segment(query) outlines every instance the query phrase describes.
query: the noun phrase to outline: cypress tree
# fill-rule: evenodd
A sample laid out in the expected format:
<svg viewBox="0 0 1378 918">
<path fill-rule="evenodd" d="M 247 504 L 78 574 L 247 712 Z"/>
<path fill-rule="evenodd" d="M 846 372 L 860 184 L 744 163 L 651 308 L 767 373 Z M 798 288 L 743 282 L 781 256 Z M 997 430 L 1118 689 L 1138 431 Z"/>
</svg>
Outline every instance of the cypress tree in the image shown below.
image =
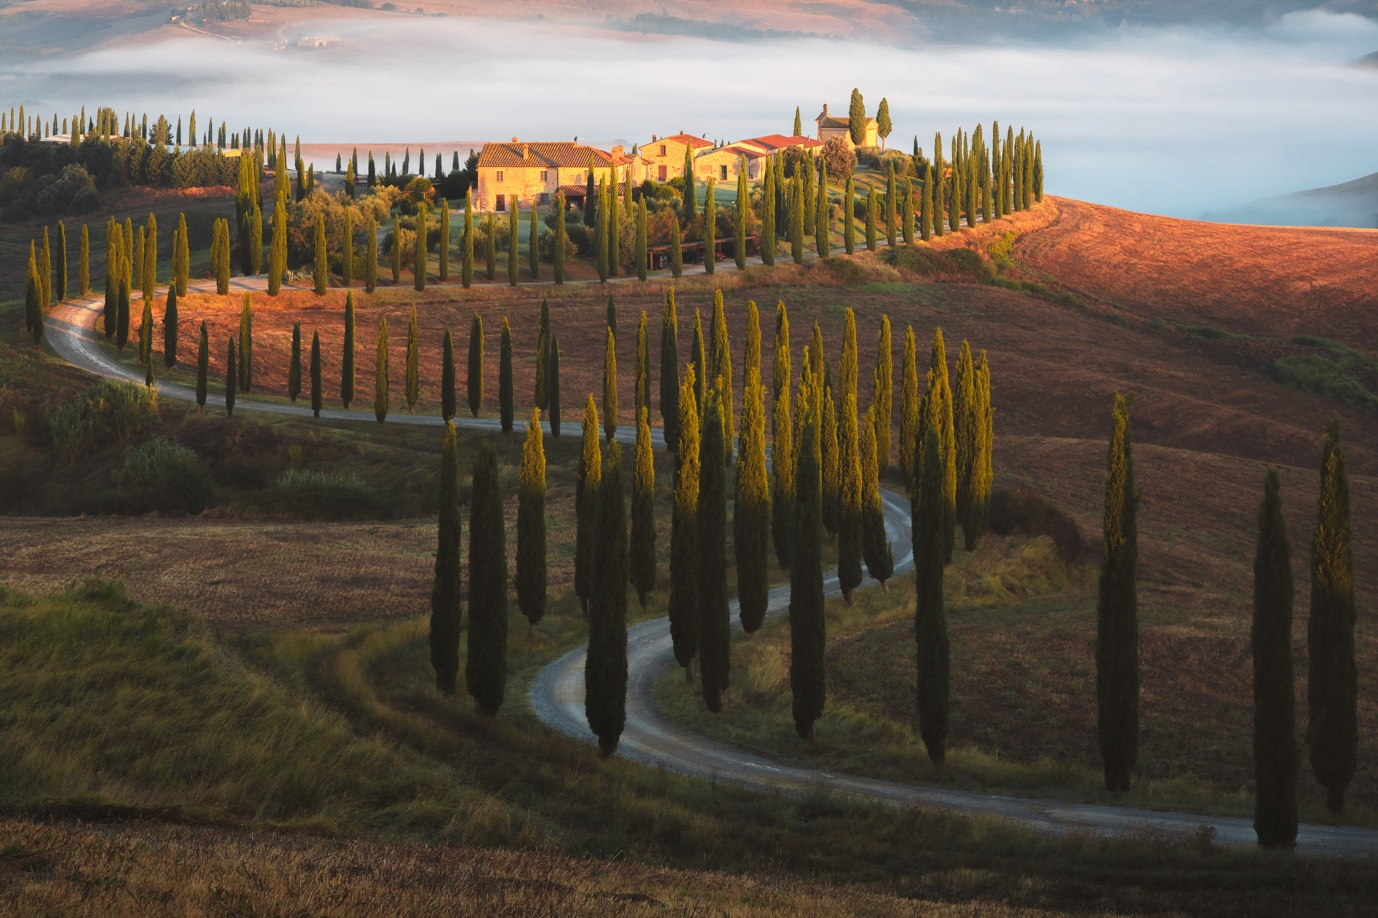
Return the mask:
<svg viewBox="0 0 1378 918">
<path fill-rule="evenodd" d="M 472 416 L 477 417 L 482 406 L 483 398 L 484 335 L 481 316 L 476 311 L 472 315 L 469 342 L 466 387 L 468 403 Z"/>
<path fill-rule="evenodd" d="M 516 583 L 519 608 L 529 624 L 529 636 L 544 616 L 547 594 L 546 532 L 545 508 L 546 496 L 546 463 L 542 435 L 539 425 L 540 409 L 536 408 L 528 425 L 523 448 L 523 459 L 519 482 L 517 538 Z"/>
<path fill-rule="evenodd" d="M 405 394 L 409 413 L 413 412 L 419 399 L 419 333 L 416 308 L 413 304 L 409 316 L 405 371 Z"/>
<path fill-rule="evenodd" d="M 796 107 L 792 136 L 802 136 L 802 128 L 801 115 L 799 107 Z"/>
<path fill-rule="evenodd" d="M 84 224 L 81 229 L 78 266 L 78 288 L 81 296 L 88 296 L 90 292 L 90 250 L 89 227 Z"/>
<path fill-rule="evenodd" d="M 975 551 L 980 526 L 973 515 L 977 505 L 973 500 L 973 490 L 976 485 L 977 465 L 985 430 L 985 420 L 980 408 L 976 387 L 975 369 L 969 344 L 965 339 L 960 352 L 953 398 L 955 453 L 957 467 L 956 514 L 964 529 L 966 551 Z"/>
<path fill-rule="evenodd" d="M 429 632 L 431 662 L 436 675 L 436 689 L 448 695 L 454 694 L 457 680 L 461 609 L 461 524 L 459 497 L 457 439 L 454 425 L 447 420 L 442 453 L 438 523 L 438 544 L 435 563 Z"/>
<path fill-rule="evenodd" d="M 1294 726 L 1294 685 L 1292 651 L 1292 606 L 1294 593 L 1290 545 L 1282 510 L 1278 470 L 1269 466 L 1265 477 L 1264 496 L 1258 511 L 1258 536 L 1254 567 L 1254 607 L 1252 633 L 1254 712 L 1254 750 L 1256 797 L 1254 823 L 1259 843 L 1263 847 L 1291 848 L 1295 846 L 1298 819 L 1296 793 L 1298 754 Z"/>
<path fill-rule="evenodd" d="M 821 479 L 818 461 L 818 425 L 809 400 L 801 397 L 800 426 L 800 447 L 796 463 L 794 529 L 791 542 L 789 617 L 791 644 L 790 679 L 793 718 L 799 738 L 811 741 L 814 735 L 814 723 L 822 715 L 826 699 L 826 686 L 824 658 L 826 639 L 821 541 Z"/>
<path fill-rule="evenodd" d="M 696 307 L 693 335 L 691 342 L 691 360 L 695 372 L 696 388 L 695 395 L 697 404 L 701 408 L 705 405 L 706 389 L 705 381 L 708 375 L 705 354 L 700 312 Z"/>
<path fill-rule="evenodd" d="M 443 198 L 439 200 L 438 273 L 438 278 L 441 283 L 449 283 L 449 253 L 451 232 L 450 221 L 450 211 L 447 199 Z M 514 206 L 512 225 L 512 238 L 516 240 L 516 222 L 517 210 Z M 512 270 L 515 277 L 515 240 L 513 246 L 513 265 Z"/>
<path fill-rule="evenodd" d="M 200 325 L 198 344 L 196 399 L 199 411 L 204 413 L 208 390 L 208 336 L 204 320 Z"/>
<path fill-rule="evenodd" d="M 68 250 L 65 223 L 58 221 L 58 242 L 56 262 L 57 294 L 57 301 L 61 302 L 67 299 L 68 266 L 67 259 Z"/>
<path fill-rule="evenodd" d="M 749 203 L 747 184 L 747 170 L 744 155 L 739 160 L 739 168 L 735 219 L 734 224 L 734 260 L 738 269 L 746 269 L 746 244 Z"/>
<path fill-rule="evenodd" d="M 636 435 L 629 565 L 631 583 L 636 590 L 642 609 L 646 607 L 649 594 L 656 584 L 656 539 L 654 509 L 655 474 L 649 423 L 649 407 L 643 406 L 638 409 L 638 421 Z"/>
<path fill-rule="evenodd" d="M 455 390 L 455 369 L 452 331 L 447 328 L 444 335 L 443 346 L 441 392 L 441 416 L 446 422 L 454 418 L 456 409 Z"/>
<path fill-rule="evenodd" d="M 679 438 L 678 424 L 680 413 L 679 399 L 680 389 L 676 307 L 673 287 L 666 291 L 662 322 L 660 364 L 660 380 L 659 401 L 662 420 L 664 441 L 668 449 L 677 453 Z"/>
<path fill-rule="evenodd" d="M 547 359 L 549 346 L 550 326 L 550 313 L 547 299 L 543 297 L 539 319 L 533 402 L 534 406 L 543 409 L 547 407 Z"/>
<path fill-rule="evenodd" d="M 255 200 L 252 205 L 248 225 L 248 256 L 251 275 L 256 275 L 262 272 L 262 236 L 263 232 L 262 221 L 262 215 L 259 202 Z"/>
<path fill-rule="evenodd" d="M 583 418 L 581 455 L 576 482 L 576 513 L 577 519 L 575 573 L 575 591 L 587 616 L 593 578 L 595 526 L 597 516 L 598 492 L 602 476 L 601 455 L 599 448 L 597 410 L 591 394 L 586 400 Z"/>
<path fill-rule="evenodd" d="M 634 373 L 634 413 L 639 419 L 643 410 L 649 413 L 650 407 L 649 352 L 647 314 L 643 308 L 640 313 L 638 326 Z"/>
<path fill-rule="evenodd" d="M 789 222 L 791 253 L 791 257 L 796 264 L 803 264 L 804 258 L 804 210 L 802 180 L 801 170 L 796 170 L 790 188 Z"/>
<path fill-rule="evenodd" d="M 918 386 L 916 347 L 915 335 L 911 324 L 907 329 L 903 350 L 901 383 L 902 391 L 900 442 L 900 467 L 907 489 L 912 491 L 915 483 L 915 458 L 920 418 L 920 402 Z"/>
<path fill-rule="evenodd" d="M 400 217 L 394 216 L 390 260 L 392 282 L 395 286 L 400 283 L 402 260 L 402 241 Z"/>
<path fill-rule="evenodd" d="M 848 173 L 843 196 L 843 238 L 844 250 L 849 256 L 854 254 L 855 246 L 855 217 L 854 212 L 855 200 L 854 177 Z"/>
<path fill-rule="evenodd" d="M 179 296 L 186 296 L 189 277 L 189 250 L 188 233 L 184 214 L 179 214 L 179 220 L 174 239 L 173 280 Z"/>
<path fill-rule="evenodd" d="M 292 334 L 288 379 L 288 390 L 289 400 L 295 403 L 301 391 L 302 350 L 301 331 L 301 322 L 294 322 Z"/>
<path fill-rule="evenodd" d="M 873 185 L 868 192 L 865 228 L 867 247 L 869 251 L 874 252 L 878 246 L 878 229 L 879 207 L 878 196 Z"/>
<path fill-rule="evenodd" d="M 935 146 L 934 161 L 930 167 L 933 201 L 931 212 L 934 236 L 943 237 L 945 230 L 944 224 L 945 214 L 945 177 L 943 163 L 941 157 L 941 137 L 935 137 Z"/>
<path fill-rule="evenodd" d="M 1135 491 L 1129 421 L 1130 400 L 1117 394 L 1107 470 L 1104 527 L 1104 553 L 1100 576 L 1096 654 L 1097 680 L 1098 743 L 1103 765 L 1107 790 L 1118 793 L 1129 789 L 1130 771 L 1136 763 L 1139 733 L 1139 679 L 1136 570 L 1137 566 L 1137 495 Z"/>
<path fill-rule="evenodd" d="M 515 200 L 509 212 L 507 268 L 509 285 L 515 288 L 518 284 L 519 256 L 519 205 Z M 441 278 L 443 282 L 448 279 L 447 269 Z M 444 222 L 448 224 L 448 216 L 444 216 Z M 442 270 L 444 266 L 444 255 L 442 254 Z M 445 252 L 446 246 L 442 245 L 441 252 Z"/>
<path fill-rule="evenodd" d="M 618 401 L 617 384 L 616 341 L 613 327 L 609 326 L 606 330 L 605 357 L 603 380 L 603 425 L 606 438 L 611 442 L 617 430 Z"/>
<path fill-rule="evenodd" d="M 1035 201 L 1041 203 L 1043 199 L 1044 172 L 1041 151 L 1041 141 L 1036 141 L 1033 156 L 1031 185 L 1032 183 L 1032 196 Z"/>
<path fill-rule="evenodd" d="M 365 282 L 365 292 L 372 293 L 376 289 L 378 265 L 377 231 L 376 218 L 370 215 L 366 237 L 366 250 L 364 262 Z"/>
<path fill-rule="evenodd" d="M 688 223 L 692 225 L 697 213 L 697 198 L 694 177 L 692 148 L 686 144 L 685 157 L 683 167 L 682 210 Z"/>
<path fill-rule="evenodd" d="M 936 328 L 934 336 L 926 390 L 920 410 L 920 425 L 923 430 L 932 425 L 938 430 L 943 453 L 944 485 L 944 498 L 948 514 L 945 532 L 946 560 L 950 561 L 955 542 L 957 468 L 952 396 L 941 328 Z"/>
<path fill-rule="evenodd" d="M 539 224 L 536 207 L 533 203 L 530 213 L 528 232 L 528 269 L 532 280 L 539 280 Z"/>
<path fill-rule="evenodd" d="M 676 280 L 681 278 L 683 269 L 681 239 L 681 230 L 677 215 L 671 214 L 670 244 L 670 261 L 672 277 Z"/>
<path fill-rule="evenodd" d="M 793 536 L 793 516 L 795 504 L 794 484 L 796 475 L 794 446 L 795 442 L 790 411 L 791 381 L 788 320 L 783 302 L 777 304 L 777 325 L 775 341 L 772 444 L 772 535 L 777 559 L 782 569 L 788 569 L 791 565 L 790 547 Z"/>
<path fill-rule="evenodd" d="M 602 230 L 606 230 L 605 222 L 606 194 L 602 182 L 595 184 L 595 162 L 591 154 L 586 175 L 585 201 L 583 215 L 583 222 L 586 227 L 593 227 L 596 219 L 598 227 Z M 598 244 L 603 244 L 601 239 Z"/>
<path fill-rule="evenodd" d="M 231 244 L 230 240 L 228 222 L 222 219 L 218 221 L 219 235 L 221 242 L 219 249 L 214 258 L 218 295 L 227 295 L 229 291 L 230 271 L 230 252 Z M 155 257 L 154 263 L 156 266 L 156 252 Z"/>
<path fill-rule="evenodd" d="M 869 411 L 861 427 L 862 513 L 862 552 L 869 575 L 884 586 L 893 572 L 893 558 L 885 527 L 879 484 L 879 472 L 877 438 L 876 433 L 880 425 L 876 420 L 873 411 Z"/>
<path fill-rule="evenodd" d="M 131 290 L 143 290 L 146 299 L 147 291 L 142 281 L 146 259 L 145 252 L 145 228 L 141 226 L 136 230 L 131 267 Z M 51 276 L 46 270 L 49 260 L 47 230 L 45 226 L 42 248 L 40 248 L 39 271 L 41 298 L 47 304 L 46 288 Z"/>
<path fill-rule="evenodd" d="M 31 246 L 31 255 L 27 266 L 26 277 L 26 310 L 25 314 L 27 330 L 31 333 L 35 345 L 41 340 L 43 323 L 41 300 L 41 285 Z"/>
<path fill-rule="evenodd" d="M 150 299 L 144 298 L 139 335 L 139 354 L 140 362 L 144 364 L 150 363 L 152 359 L 153 334 L 153 322 L 152 303 Z"/>
<path fill-rule="evenodd" d="M 970 492 L 970 512 L 969 519 L 978 537 L 986 531 L 988 525 L 993 476 L 992 462 L 993 446 L 993 410 L 991 404 L 990 375 L 987 353 L 983 350 L 979 353 L 976 363 L 976 393 L 978 405 L 977 414 L 983 423 L 983 433 L 978 442 L 978 447 L 973 466 L 973 473 Z"/>
<path fill-rule="evenodd" d="M 328 254 L 323 214 L 318 214 L 316 223 L 314 241 L 313 273 L 314 289 L 316 295 L 320 296 L 325 294 L 328 282 Z"/>
<path fill-rule="evenodd" d="M 943 597 L 945 504 L 943 492 L 944 458 L 939 432 L 934 425 L 925 428 L 924 441 L 916 459 L 918 484 L 914 501 L 912 529 L 917 593 L 914 624 L 917 649 L 917 698 L 920 734 L 931 761 L 939 768 L 944 762 L 949 720 L 950 654 Z"/>
<path fill-rule="evenodd" d="M 880 331 L 878 335 L 877 356 L 874 376 L 872 409 L 875 422 L 878 474 L 883 476 L 888 468 L 891 443 L 893 376 L 891 324 L 887 314 L 882 314 Z"/>
<path fill-rule="evenodd" d="M 774 203 L 777 195 L 775 184 L 775 169 L 768 159 L 764 171 L 762 202 L 760 244 L 760 253 L 763 265 L 774 266 L 777 241 L 776 224 L 776 209 Z"/>
<path fill-rule="evenodd" d="M 485 275 L 488 281 L 493 282 L 496 277 L 496 231 L 494 214 L 490 211 L 487 215 L 486 226 L 485 253 Z"/>
<path fill-rule="evenodd" d="M 715 180 L 710 176 L 706 188 L 706 198 L 704 208 L 704 230 L 703 234 L 704 252 L 704 265 L 706 274 L 711 275 L 715 272 L 716 252 L 716 217 Z"/>
<path fill-rule="evenodd" d="M 806 163 L 796 167 L 796 174 L 800 180 L 802 214 L 805 231 L 811 234 L 815 232 L 817 224 L 817 209 L 816 164 L 811 155 Z"/>
<path fill-rule="evenodd" d="M 837 534 L 839 525 L 841 492 L 839 453 L 836 404 L 832 387 L 825 381 L 819 382 L 815 376 L 815 386 L 821 387 L 822 393 L 821 407 L 822 419 L 820 434 L 820 448 L 822 503 L 822 517 L 825 530 L 832 536 Z"/>
<path fill-rule="evenodd" d="M 178 309 L 175 289 L 170 288 L 165 303 L 165 311 L 163 323 L 163 349 L 165 366 L 170 368 L 176 365 L 177 359 L 178 327 Z"/>
<path fill-rule="evenodd" d="M 558 191 L 556 198 L 556 213 L 557 217 L 553 229 L 555 235 L 553 247 L 553 278 L 556 285 L 563 285 L 565 278 L 565 262 L 567 235 L 565 227 L 566 201 L 563 191 Z"/>
<path fill-rule="evenodd" d="M 547 369 L 547 390 L 548 412 L 550 430 L 553 437 L 559 438 L 561 429 L 560 400 L 559 348 L 556 334 L 552 329 L 549 338 L 548 356 L 546 365 Z"/>
<path fill-rule="evenodd" d="M 639 280 L 644 282 L 648 275 L 648 235 L 647 222 L 648 218 L 645 198 L 643 196 L 637 204 L 636 217 L 636 247 L 635 256 L 637 260 L 637 276 Z"/>
<path fill-rule="evenodd" d="M 1356 621 L 1347 463 L 1341 446 L 1339 418 L 1334 419 L 1327 430 L 1322 450 L 1319 504 L 1311 551 L 1311 595 L 1308 625 L 1308 728 L 1309 756 L 1314 776 L 1326 790 L 1326 805 L 1333 814 L 1342 811 L 1346 789 L 1355 775 L 1357 744 L 1357 685 L 1354 631 Z"/>
<path fill-rule="evenodd" d="M 121 351 L 128 341 L 130 314 L 130 284 L 127 276 L 121 276 L 118 281 L 116 343 Z M 35 314 L 34 326 L 35 330 L 41 330 L 42 322 L 41 307 L 41 280 L 38 288 L 39 298 L 39 312 Z"/>
<path fill-rule="evenodd" d="M 591 729 L 598 737 L 600 753 L 605 757 L 614 753 L 625 723 L 625 703 L 627 683 L 627 648 L 626 603 L 628 563 L 625 498 L 621 480 L 621 446 L 614 442 L 609 444 L 608 473 L 595 498 L 596 571 L 592 572 L 592 600 L 589 615 L 589 641 L 585 667 L 586 715 Z"/>
<path fill-rule="evenodd" d="M 610 181 L 607 195 L 608 211 L 606 226 L 608 237 L 608 269 L 609 275 L 615 277 L 619 274 L 620 258 L 619 246 L 620 230 L 620 211 L 617 205 L 617 185 L 615 175 Z"/>
<path fill-rule="evenodd" d="M 119 271 L 119 235 L 116 230 L 114 221 L 111 217 L 107 222 L 104 297 L 103 326 L 106 337 L 111 338 L 114 333 L 117 321 L 117 308 L 118 286 L 116 278 Z M 31 259 L 33 254 L 33 247 L 31 242 Z"/>
<path fill-rule="evenodd" d="M 686 670 L 686 681 L 692 678 L 692 661 L 698 653 L 699 635 L 699 563 L 698 559 L 700 463 L 700 435 L 695 371 L 692 365 L 687 369 L 679 395 L 678 446 L 676 451 L 678 462 L 674 487 L 670 563 L 671 585 L 668 609 L 675 660 Z"/>
<path fill-rule="evenodd" d="M 904 244 L 910 246 L 914 245 L 915 230 L 914 221 L 915 223 L 914 193 L 912 180 L 906 176 L 903 197 L 902 237 Z"/>
<path fill-rule="evenodd" d="M 423 205 L 419 210 L 416 221 L 413 257 L 413 282 L 414 290 L 418 292 L 424 291 L 426 284 L 428 257 L 428 209 Z"/>
<path fill-rule="evenodd" d="M 383 317 L 380 321 L 377 343 L 375 383 L 375 417 L 380 424 L 385 421 L 389 408 L 389 381 L 388 336 L 387 320 Z"/>
<path fill-rule="evenodd" d="M 712 331 L 713 335 L 711 357 L 711 386 L 719 387 L 719 397 L 726 463 L 731 464 L 733 457 L 733 445 L 735 433 L 733 420 L 734 410 L 730 341 L 725 318 L 722 293 L 719 288 L 714 295 L 715 300 Z"/>
<path fill-rule="evenodd" d="M 240 360 L 238 374 L 240 390 L 245 393 L 251 392 L 252 382 L 252 344 L 253 340 L 252 325 L 252 311 L 249 293 L 245 293 L 241 309 L 239 331 L 239 356 Z"/>
<path fill-rule="evenodd" d="M 42 310 L 46 310 L 52 303 L 52 261 L 48 228 L 44 226 L 43 231 L 43 238 L 38 267 L 39 271 L 40 291 L 40 305 Z"/>
<path fill-rule="evenodd" d="M 887 239 L 889 246 L 893 248 L 897 245 L 898 222 L 897 217 L 897 185 L 893 162 L 889 166 L 888 172 L 885 205 L 885 217 L 887 232 Z"/>
<path fill-rule="evenodd" d="M 816 250 L 820 258 L 827 258 L 831 253 L 829 205 L 827 191 L 827 181 L 826 160 L 819 159 L 818 172 L 817 201 L 814 208 L 814 229 Z"/>
<path fill-rule="evenodd" d="M 343 406 L 347 411 L 356 394 L 356 376 L 355 367 L 356 361 L 355 306 L 351 291 L 346 296 L 344 323 L 344 338 L 341 373 L 341 387 L 340 392 Z"/>
<path fill-rule="evenodd" d="M 700 443 L 698 523 L 699 581 L 699 636 L 701 667 L 701 687 L 706 706 L 715 713 L 721 710 L 722 695 L 728 686 L 730 663 L 730 619 L 727 595 L 726 570 L 726 474 L 724 464 L 717 459 L 723 455 L 725 435 L 722 421 L 720 380 L 715 380 L 708 393 Z"/>
<path fill-rule="evenodd" d="M 749 370 L 743 393 L 741 452 L 736 484 L 733 524 L 740 621 L 744 631 L 750 635 L 760 629 L 768 604 L 769 582 L 768 564 L 772 512 L 765 457 L 764 389 L 760 381 L 759 366 Z"/>
<path fill-rule="evenodd" d="M 491 441 L 484 440 L 474 460 L 471 499 L 471 529 L 469 560 L 469 620 L 467 632 L 466 687 L 481 714 L 491 717 L 496 715 L 504 699 L 506 674 L 508 609 L 507 596 L 507 563 L 505 549 L 505 523 L 497 457 Z"/>
<path fill-rule="evenodd" d="M 273 231 L 268 268 L 267 291 L 270 296 L 277 296 L 281 288 L 282 277 L 286 269 L 286 215 L 284 201 L 280 198 L 276 201 L 273 222 Z"/>
<path fill-rule="evenodd" d="M 313 337 L 310 360 L 311 406 L 314 416 L 318 418 L 323 404 L 322 372 L 319 333 L 313 331 Z"/>
<path fill-rule="evenodd" d="M 852 590 L 862 582 L 863 541 L 863 472 L 861 462 L 856 399 L 855 393 L 844 388 L 843 402 L 838 433 L 838 578 L 844 597 L 850 605 Z"/>
<path fill-rule="evenodd" d="M 235 349 L 235 343 L 232 337 L 228 344 L 228 349 L 225 392 L 224 398 L 228 417 L 232 416 L 235 403 L 237 384 L 237 371 L 238 367 Z"/>
</svg>

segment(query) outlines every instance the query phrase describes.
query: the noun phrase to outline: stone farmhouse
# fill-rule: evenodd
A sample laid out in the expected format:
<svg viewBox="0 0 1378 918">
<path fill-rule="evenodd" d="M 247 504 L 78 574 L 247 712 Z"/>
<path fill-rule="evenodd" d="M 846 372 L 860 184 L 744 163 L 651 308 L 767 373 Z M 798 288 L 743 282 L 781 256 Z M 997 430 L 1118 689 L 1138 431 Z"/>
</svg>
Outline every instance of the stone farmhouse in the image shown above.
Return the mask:
<svg viewBox="0 0 1378 918">
<path fill-rule="evenodd" d="M 765 179 L 763 170 L 766 159 L 791 147 L 797 147 L 806 151 L 822 149 L 823 143 L 806 137 L 774 134 L 734 142 L 726 146 L 701 153 L 695 159 L 695 180 L 706 182 L 710 177 L 720 184 L 736 181 L 742 164 L 746 165 L 748 181 L 753 183 Z"/>
<path fill-rule="evenodd" d="M 663 184 L 676 177 L 682 177 L 686 148 L 692 150 L 695 157 L 706 151 L 712 150 L 714 144 L 704 138 L 680 133 L 672 136 L 660 137 L 653 135 L 650 143 L 642 145 L 639 149 L 640 154 L 647 164 L 646 177 Z"/>
<path fill-rule="evenodd" d="M 509 143 L 484 144 L 477 163 L 478 181 L 474 203 L 478 210 L 503 212 L 514 206 L 547 206 L 553 203 L 559 190 L 565 192 L 567 203 L 582 205 L 586 193 L 591 161 L 594 182 L 606 181 L 620 185 L 627 181 L 637 185 L 646 178 L 646 162 L 639 156 L 626 154 L 623 147 L 616 146 L 609 152 L 575 142 L 522 142 L 515 138 Z"/>
<path fill-rule="evenodd" d="M 849 148 L 855 149 L 856 145 L 851 141 L 849 118 L 833 116 L 829 112 L 829 106 L 825 103 L 820 114 L 815 118 L 818 128 L 817 139 L 822 143 L 835 136 L 843 137 Z M 863 133 L 863 142 L 860 146 L 874 147 L 879 145 L 878 125 L 875 119 L 867 117 Z"/>
</svg>

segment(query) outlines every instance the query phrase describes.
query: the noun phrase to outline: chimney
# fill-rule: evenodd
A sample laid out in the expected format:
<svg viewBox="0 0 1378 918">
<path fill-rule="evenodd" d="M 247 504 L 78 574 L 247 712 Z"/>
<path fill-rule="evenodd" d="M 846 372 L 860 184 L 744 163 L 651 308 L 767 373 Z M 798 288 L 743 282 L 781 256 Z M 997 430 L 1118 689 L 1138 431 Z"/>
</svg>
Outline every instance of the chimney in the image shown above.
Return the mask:
<svg viewBox="0 0 1378 918">
<path fill-rule="evenodd" d="M 829 107 L 827 103 L 824 103 L 822 113 L 823 117 L 828 117 L 829 113 Z"/>
<path fill-rule="evenodd" d="M 615 159 L 623 156 L 625 149 L 623 145 L 616 145 L 611 148 L 611 156 Z"/>
<path fill-rule="evenodd" d="M 653 143 L 654 142 L 658 141 L 658 136 L 654 133 L 652 136 Z"/>
<path fill-rule="evenodd" d="M 522 148 L 522 158 L 524 161 L 529 159 L 529 143 L 523 143 Z"/>
<path fill-rule="evenodd" d="M 519 138 L 515 136 L 514 135 L 510 141 L 514 144 L 519 142 Z"/>
</svg>

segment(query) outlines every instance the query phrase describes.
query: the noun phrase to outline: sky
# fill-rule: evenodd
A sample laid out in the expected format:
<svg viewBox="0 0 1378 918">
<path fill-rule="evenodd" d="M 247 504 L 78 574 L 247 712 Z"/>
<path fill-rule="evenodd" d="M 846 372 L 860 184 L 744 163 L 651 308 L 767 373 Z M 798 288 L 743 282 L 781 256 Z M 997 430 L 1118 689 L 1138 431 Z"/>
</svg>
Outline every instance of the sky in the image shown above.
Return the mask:
<svg viewBox="0 0 1378 918">
<path fill-rule="evenodd" d="M 311 21 L 310 33 L 340 35 L 344 47 L 318 51 L 274 51 L 269 44 L 180 37 L 130 50 L 107 48 L 64 57 L 0 60 L 0 95 L 36 111 L 68 114 L 85 104 L 177 117 L 197 108 L 199 118 L 274 129 L 318 143 L 415 143 L 451 159 L 445 141 L 578 138 L 602 145 L 644 143 L 654 134 L 686 132 L 727 140 L 789 130 L 798 105 L 808 132 L 824 101 L 844 113 L 852 86 L 860 87 L 871 111 L 886 96 L 896 128 L 889 145 L 911 149 L 915 135 L 928 153 L 935 135 L 980 122 L 1031 128 L 1042 141 L 1049 192 L 1150 213 L 1190 217 L 1262 197 L 1351 180 L 1378 170 L 1378 69 L 1348 66 L 1347 62 L 1378 49 L 1378 23 L 1360 17 L 1312 12 L 1289 15 L 1260 29 L 1128 28 L 1057 46 L 1022 44 L 905 48 L 839 40 L 795 39 L 730 44 L 687 37 L 658 38 L 555 22 L 399 17 L 394 20 Z"/>
</svg>

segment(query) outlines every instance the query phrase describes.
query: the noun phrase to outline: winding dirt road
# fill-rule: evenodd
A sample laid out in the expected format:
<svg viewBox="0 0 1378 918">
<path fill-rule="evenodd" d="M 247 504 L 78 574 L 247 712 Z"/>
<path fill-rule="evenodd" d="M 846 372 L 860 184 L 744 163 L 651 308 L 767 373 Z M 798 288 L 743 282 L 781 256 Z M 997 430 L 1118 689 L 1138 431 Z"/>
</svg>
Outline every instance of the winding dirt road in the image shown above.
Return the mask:
<svg viewBox="0 0 1378 918">
<path fill-rule="evenodd" d="M 1083 833 L 1105 837 L 1156 835 L 1181 838 L 1207 832 L 1220 845 L 1253 846 L 1257 841 L 1251 821 L 1246 819 L 998 796 L 829 773 L 786 764 L 706 739 L 660 720 L 655 709 L 651 685 L 664 669 L 675 665 L 667 618 L 658 618 L 629 628 L 627 719 L 618 750 L 621 755 L 646 764 L 768 792 L 803 794 L 823 792 L 889 805 L 931 807 L 976 816 L 998 817 L 1028 828 L 1059 833 Z M 104 301 L 94 298 L 60 304 L 47 317 L 47 338 L 58 355 L 71 364 L 99 376 L 142 383 L 144 379 L 103 353 L 94 330 Z M 583 711 L 585 648 L 578 648 L 545 667 L 531 687 L 530 702 L 537 716 L 550 727 L 581 741 L 595 743 Z M 1318 857 L 1378 856 L 1378 830 L 1338 826 L 1302 825 L 1298 835 L 1297 852 Z M 908 501 L 893 493 L 882 492 L 887 531 L 896 550 L 895 581 L 898 589 L 908 588 L 902 575 L 913 569 Z M 310 417 L 308 407 L 243 398 L 235 405 L 238 409 Z M 786 612 L 788 605 L 788 586 L 771 589 L 768 617 Z M 194 402 L 195 392 L 180 384 L 159 383 L 159 395 Z M 321 415 L 332 420 L 373 420 L 370 413 L 327 409 Z M 440 426 L 440 417 L 397 414 L 389 422 Z M 497 418 L 456 418 L 457 425 L 481 429 L 499 429 Z M 261 277 L 233 280 L 236 289 L 262 290 Z M 835 572 L 824 582 L 828 597 L 841 595 Z M 635 431 L 622 427 L 616 436 L 623 443 L 632 443 Z M 662 431 L 654 429 L 654 445 L 664 448 Z M 211 290 L 213 282 L 192 284 L 193 289 Z"/>
</svg>

